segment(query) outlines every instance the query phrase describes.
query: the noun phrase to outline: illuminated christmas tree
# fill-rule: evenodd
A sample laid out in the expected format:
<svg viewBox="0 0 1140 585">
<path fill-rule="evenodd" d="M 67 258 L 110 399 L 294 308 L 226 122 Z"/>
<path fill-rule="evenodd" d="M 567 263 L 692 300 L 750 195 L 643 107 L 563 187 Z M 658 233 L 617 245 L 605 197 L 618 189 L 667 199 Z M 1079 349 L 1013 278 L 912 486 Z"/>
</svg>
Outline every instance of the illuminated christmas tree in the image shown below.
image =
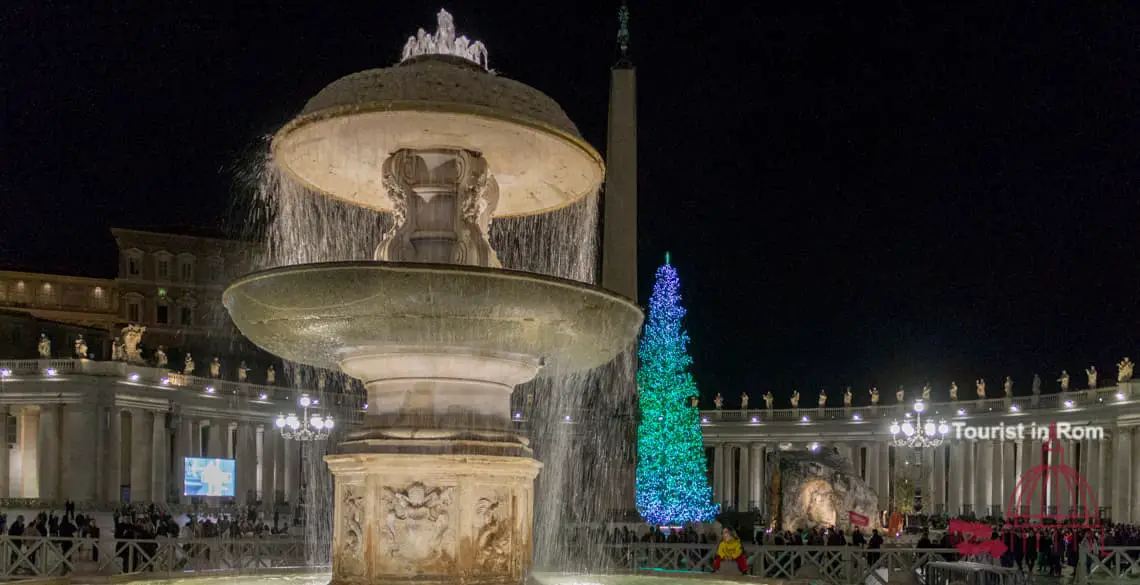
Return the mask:
<svg viewBox="0 0 1140 585">
<path fill-rule="evenodd" d="M 707 463 L 705 456 L 699 410 L 691 401 L 699 394 L 689 368 L 693 360 L 687 353 L 688 337 L 680 325 L 686 311 L 681 307 L 678 277 L 666 253 L 666 262 L 657 271 L 647 319 L 639 349 L 640 366 L 637 377 L 641 415 L 638 440 L 637 507 L 643 518 L 652 525 L 676 525 L 713 520 L 719 509 L 712 502 L 712 491 L 706 476 Z"/>
</svg>

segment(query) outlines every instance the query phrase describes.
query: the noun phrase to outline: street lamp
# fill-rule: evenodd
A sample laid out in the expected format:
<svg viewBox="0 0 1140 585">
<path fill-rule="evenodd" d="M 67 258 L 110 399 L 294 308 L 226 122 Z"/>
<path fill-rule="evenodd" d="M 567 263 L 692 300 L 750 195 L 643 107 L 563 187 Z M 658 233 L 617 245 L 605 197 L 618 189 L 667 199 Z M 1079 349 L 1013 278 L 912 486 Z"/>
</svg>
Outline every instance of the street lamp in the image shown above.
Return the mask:
<svg viewBox="0 0 1140 585">
<path fill-rule="evenodd" d="M 334 425 L 334 419 L 330 416 L 322 416 L 318 413 L 310 413 L 310 408 L 314 406 L 313 400 L 306 394 L 302 394 L 297 401 L 302 411 L 299 417 L 296 413 L 278 415 L 275 424 L 284 439 L 304 442 L 327 439 Z"/>
<path fill-rule="evenodd" d="M 912 423 L 908 416 L 901 424 L 896 421 L 892 421 L 889 428 L 892 443 L 895 447 L 908 448 L 918 450 L 938 447 L 944 443 L 950 429 L 945 420 L 940 419 L 936 421 L 929 419 L 923 421 L 922 414 L 925 409 L 925 404 L 920 400 L 914 404 L 915 419 Z M 919 454 L 917 463 L 919 481 L 914 484 L 914 508 L 916 513 L 920 513 L 922 509 L 922 501 L 923 457 Z"/>
</svg>

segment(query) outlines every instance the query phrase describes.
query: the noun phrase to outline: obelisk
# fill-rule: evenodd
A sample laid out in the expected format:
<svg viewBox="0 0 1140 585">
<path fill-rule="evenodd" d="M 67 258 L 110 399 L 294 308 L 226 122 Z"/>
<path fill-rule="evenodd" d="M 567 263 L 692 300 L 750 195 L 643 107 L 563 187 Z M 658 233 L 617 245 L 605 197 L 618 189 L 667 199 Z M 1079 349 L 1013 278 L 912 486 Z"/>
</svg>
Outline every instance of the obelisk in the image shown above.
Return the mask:
<svg viewBox="0 0 1140 585">
<path fill-rule="evenodd" d="M 617 36 L 619 55 L 611 70 L 611 90 L 609 103 L 607 149 L 607 171 L 604 189 L 604 199 L 602 269 L 602 287 L 637 302 L 637 133 L 636 110 L 636 71 L 629 54 L 628 7 L 623 3 L 619 12 L 620 29 Z"/>
</svg>

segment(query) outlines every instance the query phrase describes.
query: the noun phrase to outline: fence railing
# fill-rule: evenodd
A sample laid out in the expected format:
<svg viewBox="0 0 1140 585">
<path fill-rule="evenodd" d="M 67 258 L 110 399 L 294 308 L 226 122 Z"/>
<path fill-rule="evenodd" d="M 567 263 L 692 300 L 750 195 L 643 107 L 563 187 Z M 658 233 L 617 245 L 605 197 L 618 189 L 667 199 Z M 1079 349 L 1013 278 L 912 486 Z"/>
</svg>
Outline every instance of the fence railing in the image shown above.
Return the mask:
<svg viewBox="0 0 1140 585">
<path fill-rule="evenodd" d="M 7 580 L 77 575 L 108 575 L 138 573 L 175 573 L 224 570 L 241 571 L 307 567 L 306 542 L 295 538 L 219 539 L 171 539 L 137 540 L 133 539 L 27 538 L 0 536 L 0 580 Z"/>
<path fill-rule="evenodd" d="M 874 550 L 853 547 L 782 546 L 745 545 L 744 549 L 749 575 L 770 579 L 803 580 L 832 585 L 851 585 L 855 584 L 886 585 L 892 576 L 909 573 L 922 576 L 926 565 L 932 561 L 962 560 L 962 554 L 952 549 L 883 548 Z M 712 572 L 717 545 L 700 544 L 633 543 L 605 547 L 608 563 L 613 570 L 635 572 L 660 570 L 705 573 Z M 1105 547 L 1100 554 L 1087 554 L 1089 570 L 1084 576 L 1077 572 L 1077 582 L 1085 581 L 1090 576 L 1099 581 L 1134 581 L 1140 574 L 1140 547 Z"/>
</svg>

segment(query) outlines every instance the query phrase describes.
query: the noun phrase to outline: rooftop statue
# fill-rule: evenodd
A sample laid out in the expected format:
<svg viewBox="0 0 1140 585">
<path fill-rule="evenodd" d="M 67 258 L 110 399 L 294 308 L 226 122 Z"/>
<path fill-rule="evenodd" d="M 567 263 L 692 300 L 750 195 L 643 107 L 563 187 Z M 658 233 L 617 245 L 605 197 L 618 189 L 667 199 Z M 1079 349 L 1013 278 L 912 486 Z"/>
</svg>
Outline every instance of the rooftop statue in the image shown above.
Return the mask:
<svg viewBox="0 0 1140 585">
<path fill-rule="evenodd" d="M 766 404 L 766 408 L 769 410 L 773 409 L 774 397 L 770 391 L 763 396 L 763 398 Z"/>
<path fill-rule="evenodd" d="M 403 49 L 401 61 L 424 55 L 450 55 L 469 60 L 485 69 L 489 69 L 487 49 L 482 42 L 469 40 L 466 36 L 457 36 L 453 16 L 445 10 L 441 10 L 437 15 L 437 31 L 433 34 L 428 34 L 423 28 L 419 29 L 416 35 L 409 37 Z"/>
<path fill-rule="evenodd" d="M 825 390 L 821 389 L 818 400 L 818 404 L 820 408 L 824 408 L 827 400 L 827 396 Z"/>
<path fill-rule="evenodd" d="M 88 347 L 81 334 L 77 336 L 74 344 L 74 348 L 75 354 L 78 359 L 86 359 L 88 352 Z"/>
<path fill-rule="evenodd" d="M 958 387 L 956 382 L 952 381 L 950 387 L 949 392 L 951 401 L 957 401 L 958 397 Z"/>
<path fill-rule="evenodd" d="M 1013 382 L 1011 376 L 1006 376 L 1003 385 L 1003 391 L 1006 398 L 1012 397 L 1013 386 Z"/>
<path fill-rule="evenodd" d="M 879 392 L 877 388 L 873 388 L 869 391 L 870 395 L 871 403 L 873 406 L 878 405 L 880 399 Z"/>
<path fill-rule="evenodd" d="M 900 386 L 896 393 L 896 400 L 898 404 L 903 404 L 905 401 L 905 391 L 903 386 Z"/>
<path fill-rule="evenodd" d="M 1095 365 L 1090 365 L 1088 369 L 1086 369 L 1086 373 L 1088 384 L 1088 389 L 1093 389 L 1097 388 L 1098 380 L 1098 373 L 1096 369 Z"/>
<path fill-rule="evenodd" d="M 718 392 L 714 399 L 714 403 L 717 410 L 722 410 L 724 401 L 721 394 Z"/>
<path fill-rule="evenodd" d="M 268 366 L 266 373 L 266 385 L 275 385 L 275 369 L 272 364 Z"/>
<path fill-rule="evenodd" d="M 1068 391 L 1070 388 L 1070 376 L 1066 370 L 1062 370 L 1060 377 L 1058 380 L 1062 391 Z"/>
<path fill-rule="evenodd" d="M 800 399 L 800 395 L 798 391 L 793 391 L 791 399 L 791 404 L 793 408 L 798 408 L 799 401 Z"/>
<path fill-rule="evenodd" d="M 51 359 L 51 342 L 45 333 L 41 333 L 37 348 L 40 359 Z"/>
<path fill-rule="evenodd" d="M 112 341 L 112 361 L 125 361 L 126 357 L 124 345 L 123 344 L 117 335 Z"/>
<path fill-rule="evenodd" d="M 122 348 L 124 361 L 131 363 L 142 363 L 141 351 L 139 346 L 141 341 L 142 335 L 146 332 L 146 327 L 140 325 L 133 324 L 125 326 L 121 331 L 123 342 Z"/>
<path fill-rule="evenodd" d="M 977 395 L 979 399 L 985 399 L 986 395 L 986 380 L 980 378 L 975 381 L 976 387 Z"/>
<path fill-rule="evenodd" d="M 930 383 L 926 382 L 922 389 L 922 400 L 926 402 L 930 402 L 931 398 L 932 388 Z"/>
<path fill-rule="evenodd" d="M 844 407 L 850 407 L 852 403 L 853 396 L 849 385 L 845 390 L 844 397 Z"/>
<path fill-rule="evenodd" d="M 156 367 L 161 368 L 165 368 L 168 364 L 168 357 L 165 350 L 164 346 L 160 345 L 155 351 L 155 355 Z"/>
<path fill-rule="evenodd" d="M 183 375 L 193 375 L 195 368 L 195 364 L 190 353 L 187 353 L 185 357 L 184 364 Z"/>
<path fill-rule="evenodd" d="M 248 373 L 249 369 L 245 361 L 241 361 L 238 370 L 238 382 L 246 382 L 248 377 Z"/>
<path fill-rule="evenodd" d="M 1124 357 L 1121 362 L 1118 363 L 1118 382 L 1127 382 L 1131 380 L 1133 376 L 1134 364 L 1128 357 Z"/>
<path fill-rule="evenodd" d="M 748 410 L 749 404 L 749 397 L 746 392 L 742 393 L 741 400 L 741 410 Z"/>
<path fill-rule="evenodd" d="M 210 364 L 209 369 L 210 373 L 210 377 L 215 378 L 219 378 L 220 376 L 221 363 L 218 357 L 214 357 Z"/>
<path fill-rule="evenodd" d="M 694 396 L 690 398 L 690 403 L 693 408 L 699 408 L 699 398 L 696 396 Z"/>
<path fill-rule="evenodd" d="M 1035 373 L 1033 377 L 1032 386 L 1032 394 L 1036 396 L 1041 394 L 1041 380 L 1040 376 Z"/>
</svg>

